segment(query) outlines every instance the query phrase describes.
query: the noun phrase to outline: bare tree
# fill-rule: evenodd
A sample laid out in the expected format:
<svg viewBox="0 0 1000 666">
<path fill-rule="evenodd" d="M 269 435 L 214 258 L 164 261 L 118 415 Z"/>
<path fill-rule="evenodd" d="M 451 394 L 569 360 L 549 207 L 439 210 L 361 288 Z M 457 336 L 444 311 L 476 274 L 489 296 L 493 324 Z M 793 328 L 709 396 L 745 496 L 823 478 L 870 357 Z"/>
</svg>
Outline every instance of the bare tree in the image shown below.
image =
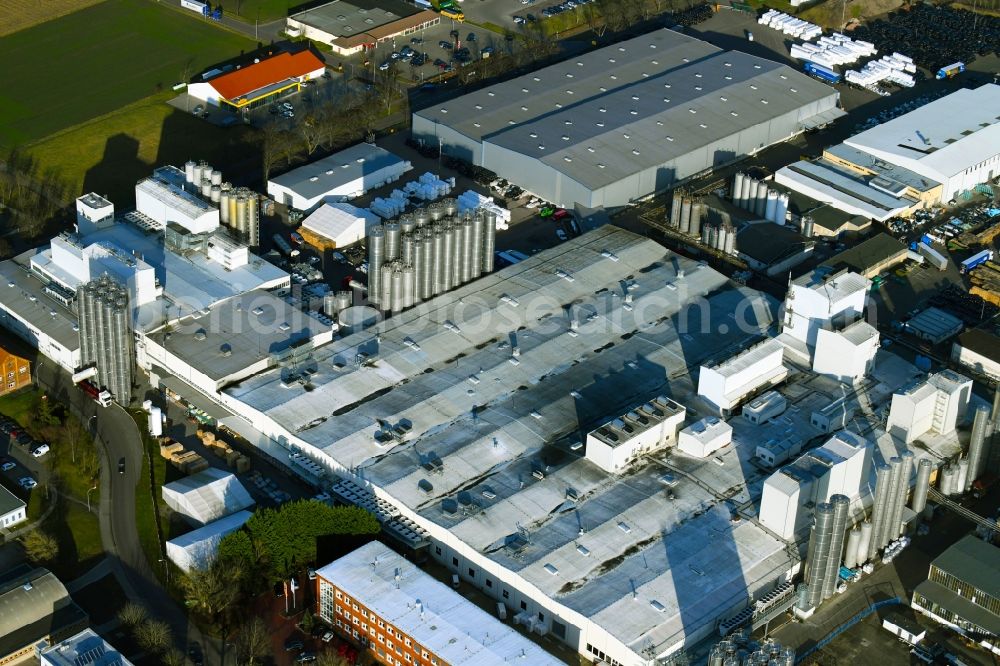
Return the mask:
<svg viewBox="0 0 1000 666">
<path fill-rule="evenodd" d="M 171 631 L 169 626 L 164 622 L 159 620 L 147 619 L 134 628 L 134 637 L 140 648 L 148 652 L 155 653 L 160 653 L 165 651 L 169 647 L 171 639 Z"/>
<path fill-rule="evenodd" d="M 623 3 L 618 0 L 598 0 L 596 5 L 604 19 L 606 26 L 610 29 L 615 32 L 622 30 L 627 27 L 628 21 L 624 5 L 628 3 Z"/>
<path fill-rule="evenodd" d="M 321 652 L 317 657 L 316 666 L 350 666 L 350 663 L 343 657 L 331 651 Z"/>
<path fill-rule="evenodd" d="M 204 569 L 192 569 L 182 578 L 181 585 L 188 607 L 203 616 L 216 626 L 224 626 L 239 596 L 238 572 L 216 562 Z"/>
<path fill-rule="evenodd" d="M 267 627 L 261 618 L 255 616 L 240 627 L 237 641 L 237 657 L 238 663 L 248 666 L 256 666 L 265 662 L 271 654 L 271 643 L 270 634 Z"/>
<path fill-rule="evenodd" d="M 131 629 L 142 623 L 147 617 L 147 612 L 146 608 L 133 602 L 126 602 L 118 612 L 118 619 L 127 627 Z"/>
<path fill-rule="evenodd" d="M 319 146 L 322 141 L 323 133 L 321 126 L 321 122 L 315 115 L 310 115 L 303 119 L 298 128 L 301 136 L 304 142 L 307 155 L 311 155 Z"/>
<path fill-rule="evenodd" d="M 171 648 L 164 653 L 161 658 L 161 661 L 164 666 L 185 666 L 187 663 L 186 657 L 183 652 L 175 648 Z"/>
<path fill-rule="evenodd" d="M 49 563 L 53 561 L 58 557 L 59 551 L 59 545 L 55 538 L 40 529 L 36 529 L 29 532 L 21 540 L 27 559 L 35 564 Z"/>
<path fill-rule="evenodd" d="M 584 18 L 588 26 L 598 39 L 603 37 L 608 27 L 606 22 L 600 12 L 593 3 L 589 3 L 584 6 L 583 11 Z"/>
<path fill-rule="evenodd" d="M 385 104 L 385 114 L 389 115 L 393 101 L 399 96 L 399 86 L 398 86 L 400 75 L 396 61 L 390 61 L 388 69 L 379 71 L 375 78 L 375 88 L 380 98 Z"/>
<path fill-rule="evenodd" d="M 266 182 L 269 178 L 271 172 L 277 164 L 280 153 L 278 142 L 280 134 L 280 130 L 274 122 L 267 122 L 261 129 L 260 143 L 263 180 Z"/>
</svg>

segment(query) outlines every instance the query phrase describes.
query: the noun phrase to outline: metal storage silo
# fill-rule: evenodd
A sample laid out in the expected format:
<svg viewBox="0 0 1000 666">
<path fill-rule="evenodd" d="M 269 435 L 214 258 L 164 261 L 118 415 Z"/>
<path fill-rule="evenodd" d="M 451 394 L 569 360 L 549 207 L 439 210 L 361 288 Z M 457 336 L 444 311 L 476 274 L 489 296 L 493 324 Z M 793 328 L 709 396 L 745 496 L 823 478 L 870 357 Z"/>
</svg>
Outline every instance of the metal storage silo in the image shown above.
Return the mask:
<svg viewBox="0 0 1000 666">
<path fill-rule="evenodd" d="M 408 233 L 403 233 L 401 240 L 401 245 L 400 258 L 402 263 L 413 266 L 415 262 L 415 248 L 416 244 L 414 236 Z"/>
<path fill-rule="evenodd" d="M 452 286 L 456 287 L 462 284 L 462 263 L 465 255 L 466 245 L 466 236 L 467 232 L 462 221 L 453 218 L 452 225 L 454 229 L 455 245 L 451 270 L 452 282 Z"/>
<path fill-rule="evenodd" d="M 193 175 L 194 177 L 192 183 L 196 188 L 200 188 L 202 180 L 212 171 L 205 161 L 199 161 L 195 166 Z"/>
<path fill-rule="evenodd" d="M 398 222 L 388 222 L 384 224 L 386 240 L 385 245 L 385 257 L 386 261 L 396 260 L 400 257 L 401 234 L 401 229 Z"/>
<path fill-rule="evenodd" d="M 330 317 L 334 317 L 339 313 L 337 295 L 333 292 L 327 292 L 323 297 L 323 301 L 322 310 L 324 314 Z"/>
<path fill-rule="evenodd" d="M 416 210 L 412 213 L 416 224 L 418 228 L 426 226 L 431 220 L 430 216 L 427 210 L 422 208 Z"/>
<path fill-rule="evenodd" d="M 425 209 L 431 221 L 437 221 L 444 217 L 444 210 L 438 202 L 433 202 Z"/>
<path fill-rule="evenodd" d="M 396 263 L 391 273 L 391 310 L 393 314 L 400 312 L 403 308 L 403 303 L 404 295 L 402 266 Z"/>
<path fill-rule="evenodd" d="M 739 200 L 739 207 L 743 209 L 747 208 L 751 193 L 752 184 L 753 180 L 749 176 L 745 175 L 742 185 Z"/>
<path fill-rule="evenodd" d="M 472 238 L 472 250 L 470 279 L 476 279 L 480 277 L 482 272 L 484 241 L 484 237 L 485 217 L 482 210 L 476 210 L 471 220 L 472 228 L 471 234 Z"/>
<path fill-rule="evenodd" d="M 247 216 L 245 227 L 244 239 L 249 246 L 254 247 L 259 246 L 260 233 L 259 198 L 255 192 L 248 191 L 248 200 L 246 212 Z"/>
<path fill-rule="evenodd" d="M 710 246 L 711 236 L 711 232 L 715 229 L 715 225 L 706 224 L 702 226 L 701 233 L 701 241 L 703 245 Z"/>
<path fill-rule="evenodd" d="M 248 202 L 244 193 L 240 190 L 236 195 L 234 200 L 235 208 L 231 207 L 231 218 L 230 222 L 233 227 L 241 233 L 245 231 L 245 221 L 247 217 L 247 208 Z"/>
<path fill-rule="evenodd" d="M 735 174 L 731 199 L 734 205 L 740 206 L 740 197 L 746 176 L 742 172 L 738 172 Z"/>
<path fill-rule="evenodd" d="M 756 202 L 754 210 L 756 216 L 763 219 L 765 216 L 767 201 L 767 196 L 768 188 L 765 182 L 761 181 L 758 188 Z"/>
<path fill-rule="evenodd" d="M 917 474 L 911 502 L 911 509 L 919 516 L 922 514 L 926 506 L 926 502 L 931 472 L 933 471 L 933 462 L 927 458 L 922 458 L 917 465 Z"/>
<path fill-rule="evenodd" d="M 416 249 L 417 288 L 416 292 L 418 300 L 424 300 L 433 296 L 433 235 L 425 232 L 421 236 Z"/>
<path fill-rule="evenodd" d="M 886 513 L 889 494 L 893 472 L 893 468 L 884 462 L 878 462 L 876 466 L 876 479 L 875 496 L 872 508 L 872 532 L 864 562 L 872 559 L 882 546 L 879 542 L 887 518 Z"/>
<path fill-rule="evenodd" d="M 811 238 L 813 236 L 814 224 L 813 219 L 809 216 L 802 216 L 802 227 L 801 234 L 807 238 Z"/>
<path fill-rule="evenodd" d="M 860 525 L 861 533 L 861 537 L 858 549 L 858 564 L 861 565 L 867 562 L 870 559 L 868 553 L 872 542 L 873 526 L 871 522 L 865 521 Z"/>
<path fill-rule="evenodd" d="M 726 254 L 735 255 L 736 253 L 736 242 L 737 236 L 735 227 L 729 224 L 727 224 L 728 229 L 723 250 Z"/>
<path fill-rule="evenodd" d="M 368 299 L 374 303 L 378 303 L 381 297 L 381 268 L 385 260 L 385 231 L 383 226 L 375 225 L 369 230 L 367 238 L 368 262 Z"/>
<path fill-rule="evenodd" d="M 957 469 L 950 465 L 944 468 L 939 476 L 941 477 L 940 484 L 940 492 L 946 496 L 950 496 L 954 493 L 955 479 L 957 475 Z"/>
<path fill-rule="evenodd" d="M 726 244 L 729 230 L 725 225 L 717 226 L 717 232 L 715 236 L 715 241 L 713 244 L 713 248 L 724 252 L 725 242 Z"/>
<path fill-rule="evenodd" d="M 219 170 L 212 170 L 210 173 L 210 178 L 212 185 L 221 185 L 222 181 L 222 172 Z"/>
<path fill-rule="evenodd" d="M 888 495 L 886 498 L 885 515 L 881 528 L 875 535 L 877 547 L 880 550 L 886 546 L 891 539 L 890 535 L 893 531 L 893 522 L 899 497 L 899 488 L 901 481 L 903 461 L 899 456 L 892 456 L 889 461 L 891 471 Z"/>
<path fill-rule="evenodd" d="M 795 591 L 796 598 L 795 607 L 803 610 L 807 610 L 810 608 L 809 603 L 810 595 L 808 583 L 802 582 L 797 585 Z"/>
<path fill-rule="evenodd" d="M 443 275 L 442 291 L 448 291 L 455 286 L 455 275 L 456 253 L 458 237 L 458 233 L 455 227 L 449 222 L 444 227 L 444 238 L 442 259 Z"/>
<path fill-rule="evenodd" d="M 682 195 L 680 190 L 674 190 L 672 196 L 671 207 L 668 222 L 670 227 L 675 228 L 679 228 L 681 213 Z"/>
<path fill-rule="evenodd" d="M 822 599 L 823 586 L 830 550 L 830 542 L 832 537 L 833 517 L 834 510 L 833 505 L 827 502 L 816 504 L 814 516 L 814 525 L 807 553 L 805 580 L 809 587 L 808 608 L 815 608 Z"/>
<path fill-rule="evenodd" d="M 848 568 L 853 569 L 859 565 L 858 557 L 861 538 L 861 529 L 856 527 L 850 530 L 848 534 L 845 552 L 844 562 L 844 566 Z"/>
<path fill-rule="evenodd" d="M 190 184 L 195 184 L 195 176 L 196 162 L 192 160 L 188 160 L 185 164 L 184 169 L 186 182 Z"/>
<path fill-rule="evenodd" d="M 968 479 L 968 471 L 969 465 L 967 457 L 958 461 L 958 471 L 956 479 L 954 494 L 959 495 L 964 494 L 966 487 L 966 483 Z"/>
<path fill-rule="evenodd" d="M 692 204 L 691 213 L 690 225 L 688 234 L 695 237 L 700 237 L 701 223 L 704 208 L 704 204 L 700 202 L 696 202 Z"/>
<path fill-rule="evenodd" d="M 496 214 L 491 211 L 484 211 L 483 247 L 482 262 L 482 271 L 485 275 L 494 271 L 496 235 Z"/>
<path fill-rule="evenodd" d="M 379 308 L 384 312 L 392 309 L 393 301 L 393 277 L 394 271 L 392 263 L 387 263 L 382 265 L 379 271 L 380 275 L 379 282 L 380 287 Z"/>
<path fill-rule="evenodd" d="M 839 579 L 839 572 L 843 557 L 845 535 L 849 513 L 850 500 L 847 496 L 840 494 L 831 496 L 831 503 L 833 507 L 833 519 L 830 543 L 823 583 L 822 597 L 824 601 L 834 595 Z"/>
<path fill-rule="evenodd" d="M 444 292 L 446 282 L 445 275 L 446 271 L 445 266 L 445 228 L 435 224 L 431 227 L 433 231 L 432 242 L 432 294 L 437 295 Z"/>
<path fill-rule="evenodd" d="M 783 226 L 786 222 L 789 199 L 788 194 L 780 194 L 777 201 L 775 215 L 775 223 Z"/>
<path fill-rule="evenodd" d="M 464 230 L 462 239 L 464 247 L 461 258 L 460 266 L 461 268 L 461 284 L 466 283 L 473 279 L 473 265 L 474 261 L 479 255 L 481 251 L 477 252 L 476 248 L 482 248 L 481 238 L 476 236 L 474 222 L 471 218 L 462 221 L 462 227 Z"/>
<path fill-rule="evenodd" d="M 900 479 L 897 501 L 894 505 L 894 511 L 891 524 L 891 528 L 888 533 L 888 539 L 893 540 L 901 536 L 903 529 L 903 512 L 910 486 L 910 481 L 913 470 L 914 455 L 911 451 L 907 450 L 900 455 L 901 462 Z"/>
<path fill-rule="evenodd" d="M 985 466 L 986 438 L 989 430 L 990 408 L 985 405 L 981 405 L 976 408 L 974 416 L 968 455 L 968 469 L 965 484 L 963 490 L 968 491 L 971 487 L 972 483 L 979 478 Z"/>
<path fill-rule="evenodd" d="M 210 178 L 205 178 L 201 181 L 200 188 L 200 194 L 206 199 L 210 198 L 211 193 L 212 185 Z"/>
<path fill-rule="evenodd" d="M 221 195 L 222 193 L 220 185 L 212 185 L 210 191 L 210 199 L 213 203 L 217 203 L 217 204 L 221 202 Z"/>
<path fill-rule="evenodd" d="M 682 199 L 681 212 L 681 217 L 678 229 L 681 233 L 688 234 L 690 230 L 691 207 L 692 203 L 690 199 L 686 198 Z"/>
<path fill-rule="evenodd" d="M 412 233 L 416 228 L 416 222 L 414 216 L 411 214 L 403 214 L 398 219 L 401 228 L 401 232 L 404 234 Z"/>
<path fill-rule="evenodd" d="M 778 191 L 769 188 L 766 195 L 765 210 L 765 218 L 773 222 L 776 220 L 776 215 L 778 196 Z"/>
<path fill-rule="evenodd" d="M 458 213 L 458 208 L 456 199 L 452 198 L 446 198 L 441 200 L 441 205 L 444 211 L 445 215 L 450 216 L 454 216 Z"/>
<path fill-rule="evenodd" d="M 353 302 L 353 292 L 348 290 L 345 290 L 336 292 L 337 307 L 337 311 L 340 312 L 352 306 Z"/>
<path fill-rule="evenodd" d="M 229 190 L 222 190 L 220 194 L 219 208 L 220 212 L 220 222 L 224 225 L 230 225 L 230 200 L 231 196 Z"/>
<path fill-rule="evenodd" d="M 234 191 L 230 191 L 229 196 L 229 203 L 228 222 L 231 227 L 235 227 L 237 223 L 238 213 L 238 194 Z"/>
<path fill-rule="evenodd" d="M 411 307 L 418 302 L 416 298 L 416 272 L 413 266 L 406 265 L 402 269 L 401 275 L 402 277 L 402 296 L 401 300 L 403 309 Z"/>
<path fill-rule="evenodd" d="M 757 193 L 759 185 L 758 181 L 751 178 L 747 178 L 746 183 L 747 187 L 747 191 L 743 208 L 751 213 L 754 211 L 756 204 Z"/>
</svg>

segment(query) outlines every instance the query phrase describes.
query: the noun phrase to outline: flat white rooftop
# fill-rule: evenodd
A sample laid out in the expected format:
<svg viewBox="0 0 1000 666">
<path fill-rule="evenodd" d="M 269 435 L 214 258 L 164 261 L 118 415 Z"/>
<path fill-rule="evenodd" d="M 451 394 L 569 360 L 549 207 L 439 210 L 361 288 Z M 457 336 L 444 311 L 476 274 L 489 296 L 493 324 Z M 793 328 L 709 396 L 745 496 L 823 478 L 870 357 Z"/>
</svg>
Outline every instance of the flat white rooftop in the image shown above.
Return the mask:
<svg viewBox="0 0 1000 666">
<path fill-rule="evenodd" d="M 496 666 L 513 663 L 535 666 L 557 665 L 563 663 L 510 627 L 502 623 L 379 542 L 372 542 L 319 569 L 316 574 L 365 605 L 370 611 L 391 624 L 399 631 L 446 663 L 455 665 Z"/>
<path fill-rule="evenodd" d="M 40 644 L 40 663 L 44 666 L 132 666 L 132 663 L 116 650 L 92 629 L 88 628 L 79 633 L 58 643 L 50 645 L 44 642 Z"/>
</svg>

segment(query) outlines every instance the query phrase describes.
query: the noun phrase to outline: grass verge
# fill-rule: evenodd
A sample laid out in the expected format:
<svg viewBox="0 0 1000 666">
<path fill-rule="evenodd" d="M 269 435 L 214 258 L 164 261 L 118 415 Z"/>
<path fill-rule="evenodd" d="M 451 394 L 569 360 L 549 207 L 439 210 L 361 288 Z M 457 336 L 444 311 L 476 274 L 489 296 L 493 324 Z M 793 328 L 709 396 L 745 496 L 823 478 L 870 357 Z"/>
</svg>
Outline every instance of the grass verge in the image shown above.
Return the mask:
<svg viewBox="0 0 1000 666">
<path fill-rule="evenodd" d="M 135 420 L 143 442 L 144 452 L 141 475 L 135 490 L 136 514 L 136 522 L 141 546 L 151 568 L 161 583 L 166 584 L 164 569 L 159 559 L 165 558 L 163 536 L 169 533 L 169 520 L 162 509 L 159 491 L 166 479 L 166 460 L 159 455 L 159 444 L 147 434 L 145 413 L 133 411 L 132 415 Z M 151 487 L 157 490 L 151 493 Z"/>
</svg>

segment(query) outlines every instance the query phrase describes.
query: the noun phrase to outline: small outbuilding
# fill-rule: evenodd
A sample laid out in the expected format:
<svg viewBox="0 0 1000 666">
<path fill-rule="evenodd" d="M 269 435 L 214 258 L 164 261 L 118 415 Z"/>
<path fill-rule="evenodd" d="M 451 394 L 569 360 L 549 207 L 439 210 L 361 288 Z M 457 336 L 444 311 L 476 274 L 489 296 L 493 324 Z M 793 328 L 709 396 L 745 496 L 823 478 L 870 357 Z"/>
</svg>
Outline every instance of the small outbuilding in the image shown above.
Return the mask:
<svg viewBox="0 0 1000 666">
<path fill-rule="evenodd" d="M 234 513 L 254 506 L 254 501 L 234 474 L 215 468 L 210 468 L 185 478 L 165 484 L 162 488 L 162 496 L 165 503 L 174 511 L 182 515 L 193 524 L 202 526 Z"/>
</svg>

